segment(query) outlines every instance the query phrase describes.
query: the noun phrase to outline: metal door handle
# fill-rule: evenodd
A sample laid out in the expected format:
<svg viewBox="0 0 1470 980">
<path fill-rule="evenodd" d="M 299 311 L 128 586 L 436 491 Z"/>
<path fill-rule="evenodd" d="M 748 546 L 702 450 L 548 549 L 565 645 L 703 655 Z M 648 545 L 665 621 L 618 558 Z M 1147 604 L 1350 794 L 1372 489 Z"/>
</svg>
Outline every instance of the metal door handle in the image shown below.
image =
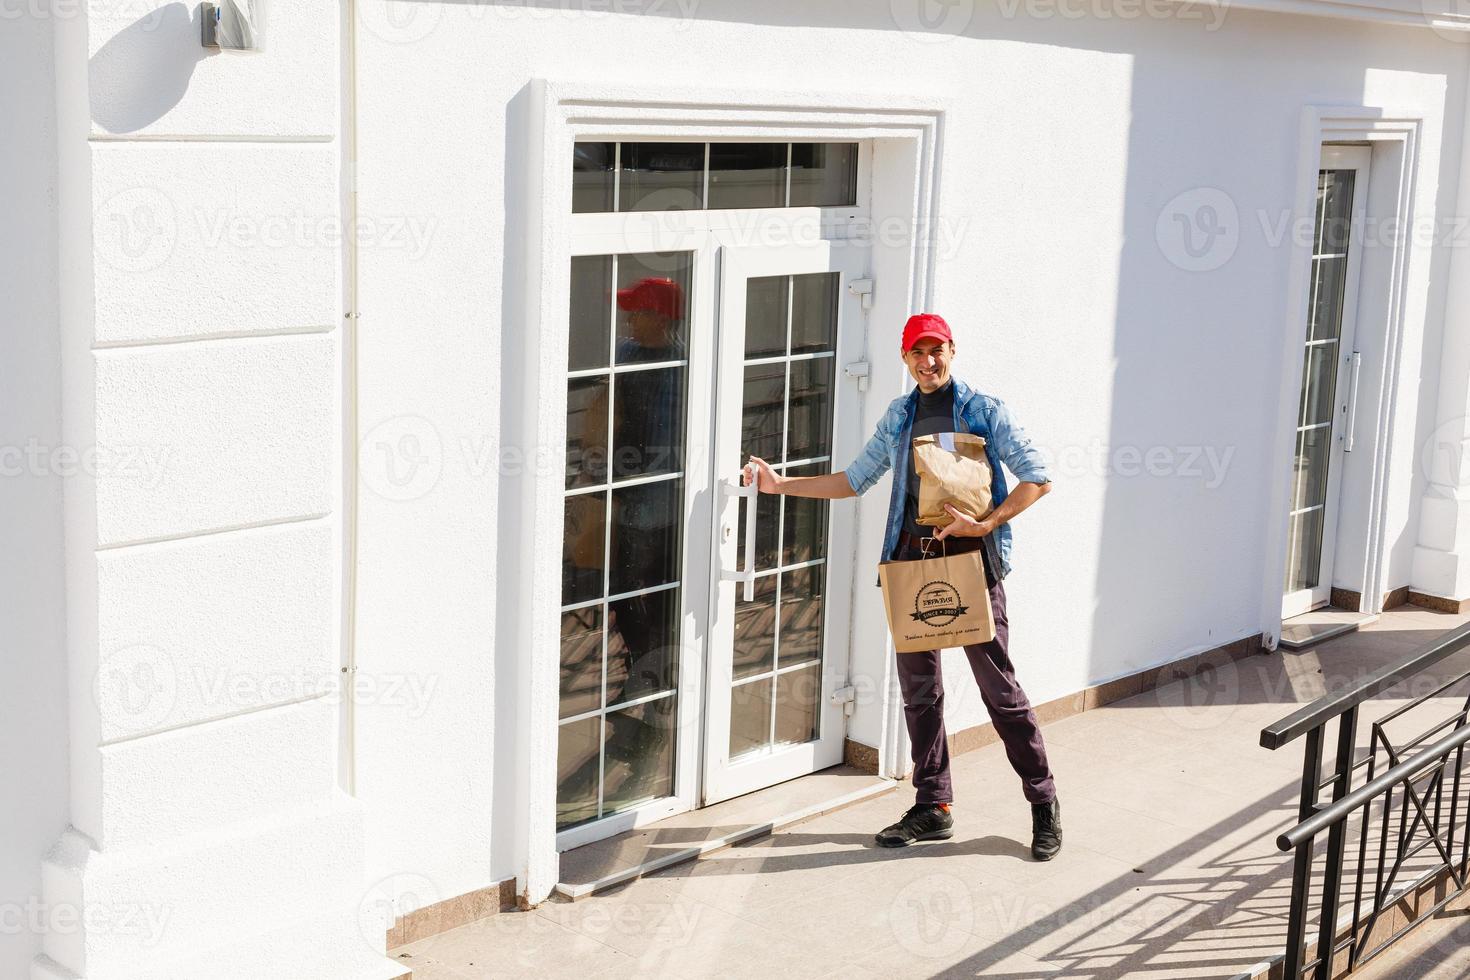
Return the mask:
<svg viewBox="0 0 1470 980">
<path fill-rule="evenodd" d="M 722 481 L 722 486 L 727 494 L 734 497 L 742 498 L 744 502 L 739 505 L 745 508 L 746 525 L 745 530 L 745 567 L 732 570 L 726 569 L 722 571 L 722 579 L 744 584 L 743 600 L 749 602 L 754 600 L 755 566 L 755 538 L 757 506 L 759 491 L 758 482 L 754 481 L 748 486 L 743 485 L 738 477 L 733 480 Z"/>
<path fill-rule="evenodd" d="M 1346 408 L 1346 414 L 1344 440 L 1344 452 L 1351 452 L 1353 448 L 1357 395 L 1358 396 L 1361 355 L 1357 350 L 1350 354 L 1350 368 L 1348 402 Z"/>
</svg>

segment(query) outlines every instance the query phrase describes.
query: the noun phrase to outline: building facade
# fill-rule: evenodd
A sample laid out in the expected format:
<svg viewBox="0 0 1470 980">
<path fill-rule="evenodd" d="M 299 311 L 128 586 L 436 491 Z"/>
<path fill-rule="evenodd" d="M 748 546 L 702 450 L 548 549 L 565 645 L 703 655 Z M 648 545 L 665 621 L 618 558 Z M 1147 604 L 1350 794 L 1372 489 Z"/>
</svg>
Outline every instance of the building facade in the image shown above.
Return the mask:
<svg viewBox="0 0 1470 980">
<path fill-rule="evenodd" d="M 1464 453 L 1470 389 L 1470 169 L 1465 168 L 1470 26 L 1449 4 L 1264 0 L 1232 4 L 872 1 L 839 5 L 644 0 L 604 3 L 272 2 L 257 52 L 203 48 L 199 9 L 145 0 L 42 5 L 6 13 L 0 67 L 13 98 L 7 130 L 6 330 L 0 372 L 6 664 L 0 752 L 24 797 L 6 810 L 0 899 L 13 914 L 0 973 L 41 977 L 398 976 L 383 940 L 393 923 L 444 900 L 511 887 L 524 904 L 552 894 L 561 853 L 626 829 L 849 760 L 901 778 L 909 757 L 875 577 L 888 489 L 827 506 L 746 496 L 738 466 L 752 451 L 797 474 L 845 467 L 906 381 L 896 342 L 909 312 L 936 310 L 957 330 L 956 373 L 1007 402 L 1047 457 L 1057 492 L 1015 522 L 1011 654 L 1034 702 L 1086 708 L 1109 683 L 1207 652 L 1274 649 L 1285 619 L 1332 601 L 1371 613 L 1406 599 L 1444 606 L 1470 600 Z M 977 692 L 955 683 L 948 710 L 956 733 L 985 721 Z"/>
</svg>

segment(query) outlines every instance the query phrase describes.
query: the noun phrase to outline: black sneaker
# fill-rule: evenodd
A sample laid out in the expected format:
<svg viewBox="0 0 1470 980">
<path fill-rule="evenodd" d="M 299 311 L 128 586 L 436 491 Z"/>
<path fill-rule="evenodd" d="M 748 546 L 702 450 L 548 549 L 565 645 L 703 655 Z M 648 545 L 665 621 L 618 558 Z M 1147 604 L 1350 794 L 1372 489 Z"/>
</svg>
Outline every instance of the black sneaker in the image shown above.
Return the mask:
<svg viewBox="0 0 1470 980">
<path fill-rule="evenodd" d="M 1032 854 L 1039 861 L 1049 861 L 1060 851 L 1062 843 L 1062 831 L 1059 801 L 1054 798 L 1051 802 L 1042 804 L 1032 804 L 1033 827 Z"/>
<path fill-rule="evenodd" d="M 891 847 L 905 846 L 917 841 L 948 839 L 952 837 L 953 818 L 947 810 L 935 804 L 916 804 L 907 811 L 899 821 L 885 828 L 874 837 L 878 846 Z"/>
</svg>

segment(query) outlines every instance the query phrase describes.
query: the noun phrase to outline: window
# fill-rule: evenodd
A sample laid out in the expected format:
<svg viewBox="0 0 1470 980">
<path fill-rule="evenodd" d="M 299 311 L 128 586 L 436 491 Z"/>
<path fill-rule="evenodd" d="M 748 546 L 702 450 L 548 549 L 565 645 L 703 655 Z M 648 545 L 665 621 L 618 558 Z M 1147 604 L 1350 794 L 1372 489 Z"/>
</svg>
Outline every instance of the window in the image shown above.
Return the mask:
<svg viewBox="0 0 1470 980">
<path fill-rule="evenodd" d="M 592 213 L 714 209 L 853 206 L 857 200 L 857 143 L 829 143 L 577 142 L 573 154 L 573 213 Z"/>
</svg>

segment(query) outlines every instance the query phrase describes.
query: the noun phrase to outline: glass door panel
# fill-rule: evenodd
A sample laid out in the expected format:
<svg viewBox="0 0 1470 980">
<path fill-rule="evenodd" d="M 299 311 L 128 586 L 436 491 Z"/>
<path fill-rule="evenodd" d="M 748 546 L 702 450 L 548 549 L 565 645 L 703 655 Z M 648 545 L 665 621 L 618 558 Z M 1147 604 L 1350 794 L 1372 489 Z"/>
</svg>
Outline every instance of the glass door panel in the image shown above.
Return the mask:
<svg viewBox="0 0 1470 980">
<path fill-rule="evenodd" d="M 850 555 L 835 564 L 829 550 L 835 519 L 850 526 L 851 510 L 803 498 L 736 495 L 741 469 L 753 454 L 767 460 L 779 474 L 814 475 L 833 472 L 858 447 L 856 385 L 839 373 L 838 364 L 856 359 L 862 328 L 861 310 L 843 283 L 863 276 L 867 250 L 858 245 L 821 243 L 820 247 L 730 248 L 722 249 L 721 394 L 716 411 L 716 456 L 723 497 L 719 562 L 722 572 L 713 621 L 709 677 L 704 803 L 714 802 L 841 761 L 842 710 L 831 703 L 830 693 L 846 681 L 848 603 L 834 610 L 827 596 L 850 593 Z M 738 584 L 729 575 L 734 568 L 748 572 Z M 747 552 L 747 521 L 756 521 Z"/>
<path fill-rule="evenodd" d="M 1323 167 L 1319 172 L 1309 297 L 1292 470 L 1283 616 L 1288 618 L 1329 602 L 1342 457 L 1346 445 L 1354 350 L 1353 333 L 1360 254 L 1355 234 L 1365 210 L 1369 150 L 1359 147 L 1324 147 Z"/>
<path fill-rule="evenodd" d="M 557 825 L 559 831 L 673 795 L 683 597 L 686 406 L 689 387 L 688 331 L 692 260 L 690 252 L 584 255 L 571 259 L 571 308 L 564 519 Z"/>
</svg>

